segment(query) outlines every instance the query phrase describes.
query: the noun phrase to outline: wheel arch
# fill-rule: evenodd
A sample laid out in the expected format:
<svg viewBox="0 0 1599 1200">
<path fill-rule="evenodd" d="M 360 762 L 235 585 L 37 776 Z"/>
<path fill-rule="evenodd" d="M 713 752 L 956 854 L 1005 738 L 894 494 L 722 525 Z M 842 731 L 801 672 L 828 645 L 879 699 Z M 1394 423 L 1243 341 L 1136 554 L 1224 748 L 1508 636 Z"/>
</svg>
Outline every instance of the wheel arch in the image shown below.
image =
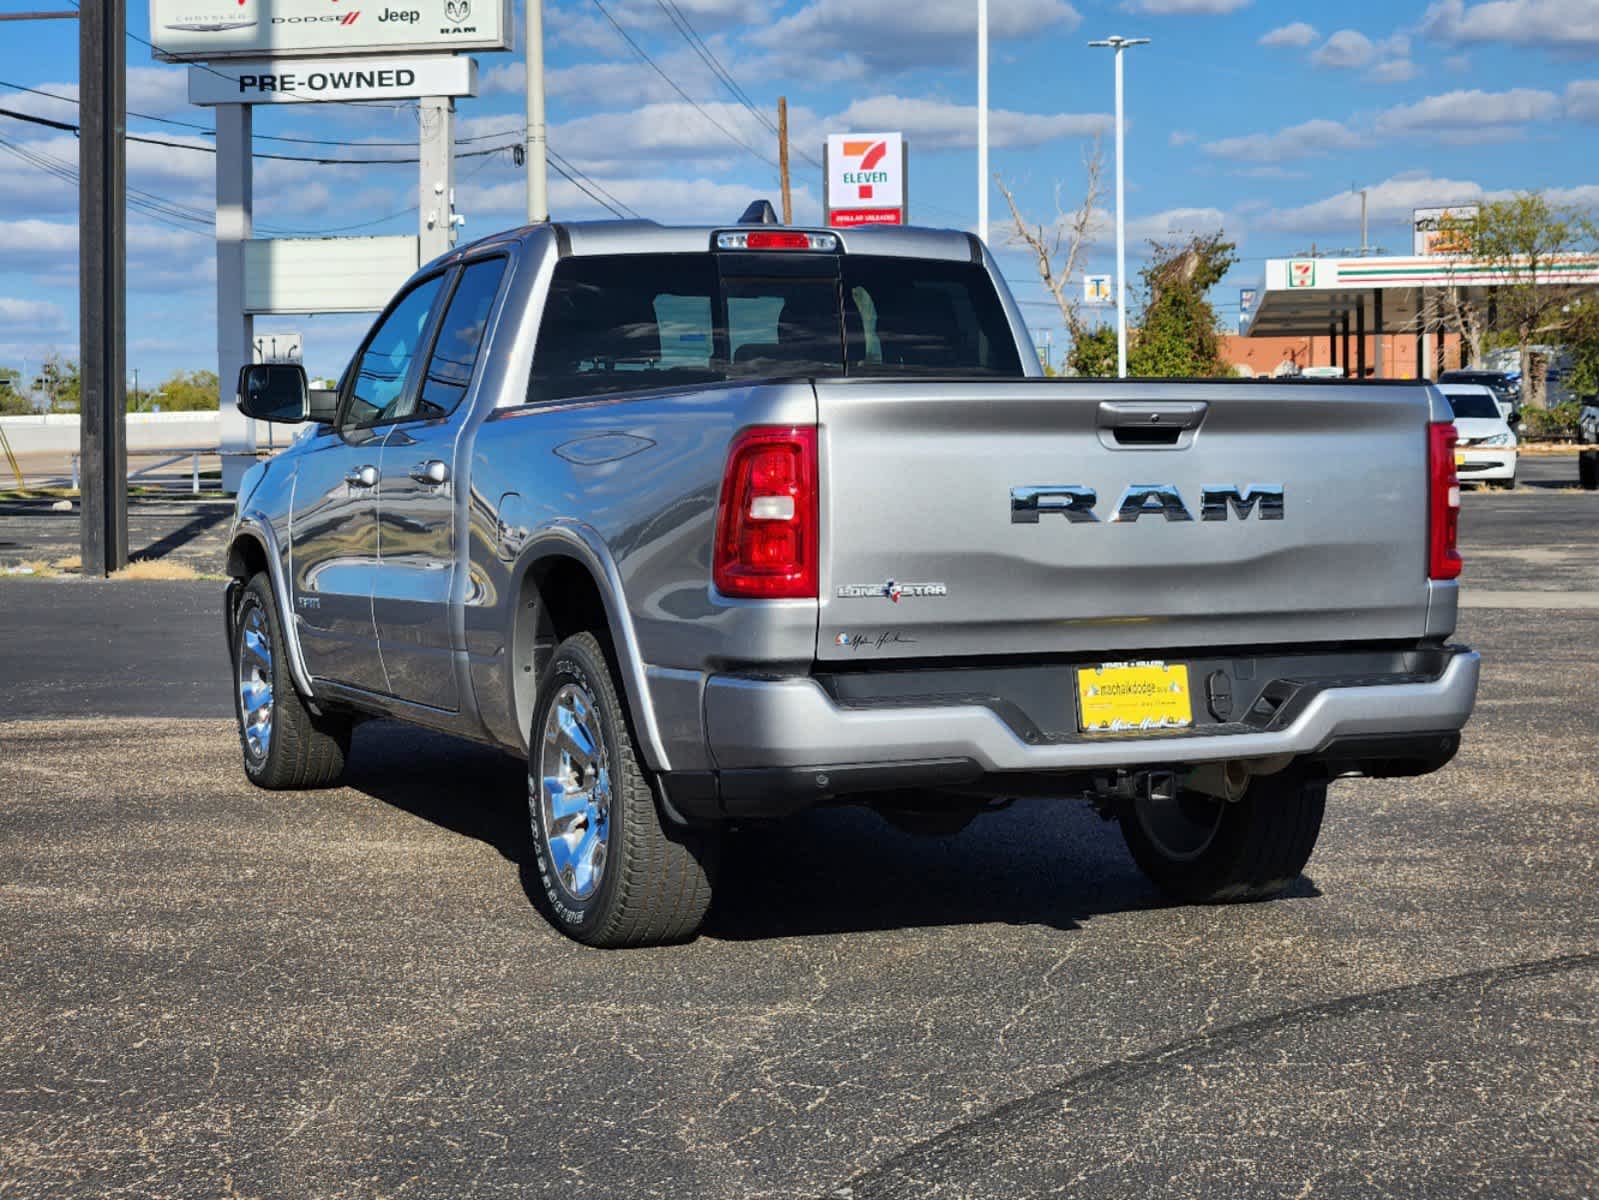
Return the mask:
<svg viewBox="0 0 1599 1200">
<path fill-rule="evenodd" d="M 586 629 L 600 636 L 616 668 L 644 759 L 653 771 L 671 769 L 650 701 L 645 667 L 625 601 L 621 577 L 608 550 L 593 529 L 565 521 L 535 533 L 518 560 L 513 576 L 514 611 L 508 644 L 508 707 L 515 715 L 520 736 L 527 736 L 540 677 L 551 653 L 561 639 Z"/>
<path fill-rule="evenodd" d="M 315 698 L 301 652 L 292 602 L 276 538 L 266 523 L 248 517 L 240 519 L 228 544 L 225 571 L 234 584 L 241 584 L 260 571 L 266 571 L 278 610 L 280 624 L 287 649 L 291 674 L 296 688 L 307 700 Z M 232 612 L 228 613 L 228 627 L 232 630 Z"/>
</svg>

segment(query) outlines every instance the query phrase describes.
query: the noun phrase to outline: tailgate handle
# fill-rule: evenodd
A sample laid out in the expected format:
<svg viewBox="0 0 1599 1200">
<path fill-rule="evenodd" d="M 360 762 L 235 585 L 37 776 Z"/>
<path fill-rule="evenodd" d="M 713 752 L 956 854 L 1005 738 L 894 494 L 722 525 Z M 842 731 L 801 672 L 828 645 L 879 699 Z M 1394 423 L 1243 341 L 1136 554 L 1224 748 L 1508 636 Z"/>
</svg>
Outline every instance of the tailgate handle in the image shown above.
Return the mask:
<svg viewBox="0 0 1599 1200">
<path fill-rule="evenodd" d="M 1209 408 L 1205 402 L 1148 402 L 1104 401 L 1098 405 L 1097 422 L 1100 441 L 1109 448 L 1182 449 L 1190 445 Z"/>
</svg>

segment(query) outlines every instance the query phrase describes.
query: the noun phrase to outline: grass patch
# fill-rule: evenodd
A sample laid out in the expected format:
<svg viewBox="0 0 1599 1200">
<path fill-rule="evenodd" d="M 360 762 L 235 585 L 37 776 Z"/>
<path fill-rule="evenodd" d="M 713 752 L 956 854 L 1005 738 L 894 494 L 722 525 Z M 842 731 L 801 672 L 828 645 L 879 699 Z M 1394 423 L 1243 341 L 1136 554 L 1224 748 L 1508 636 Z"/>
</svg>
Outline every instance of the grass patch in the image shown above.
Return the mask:
<svg viewBox="0 0 1599 1200">
<path fill-rule="evenodd" d="M 139 581 L 144 580 L 183 581 L 203 579 L 202 574 L 187 564 L 167 558 L 134 560 L 110 577 L 114 579 Z"/>
</svg>

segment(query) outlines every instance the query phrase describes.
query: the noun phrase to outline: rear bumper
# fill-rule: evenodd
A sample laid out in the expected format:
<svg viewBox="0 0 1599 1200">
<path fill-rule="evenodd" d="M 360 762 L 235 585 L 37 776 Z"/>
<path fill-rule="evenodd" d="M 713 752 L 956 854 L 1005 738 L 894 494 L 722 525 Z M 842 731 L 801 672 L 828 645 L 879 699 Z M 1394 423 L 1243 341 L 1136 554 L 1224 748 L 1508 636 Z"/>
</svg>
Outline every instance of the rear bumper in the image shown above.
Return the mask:
<svg viewBox="0 0 1599 1200">
<path fill-rule="evenodd" d="M 734 788 L 718 787 L 720 815 L 749 815 L 804 806 L 792 793 L 809 788 L 809 804 L 851 791 L 993 781 L 990 776 L 1054 776 L 1286 755 L 1323 757 L 1343 769 L 1362 769 L 1361 745 L 1384 746 L 1371 760 L 1432 770 L 1448 761 L 1473 710 L 1480 668 L 1480 655 L 1462 646 L 1397 655 L 1411 670 L 1370 674 L 1370 661 L 1349 659 L 1366 672 L 1338 672 L 1338 655 L 1250 661 L 1266 665 L 1258 678 L 1238 679 L 1242 716 L 1225 720 L 1210 712 L 1190 731 L 1144 735 L 1084 736 L 1056 710 L 1042 727 L 1027 714 L 1042 707 L 1036 695 L 982 695 L 982 688 L 999 680 L 1046 683 L 1055 694 L 1071 688 L 1070 666 L 1011 669 L 974 678 L 968 695 L 895 697 L 879 687 L 873 696 L 813 678 L 711 677 L 704 692 L 705 728 L 720 776 Z M 1203 685 L 1214 665 L 1206 661 L 1193 666 L 1196 715 L 1205 706 Z M 765 774 L 788 782 L 763 806 L 756 781 Z M 1372 773 L 1416 773 L 1401 766 Z M 703 792 L 713 780 L 680 789 Z"/>
</svg>

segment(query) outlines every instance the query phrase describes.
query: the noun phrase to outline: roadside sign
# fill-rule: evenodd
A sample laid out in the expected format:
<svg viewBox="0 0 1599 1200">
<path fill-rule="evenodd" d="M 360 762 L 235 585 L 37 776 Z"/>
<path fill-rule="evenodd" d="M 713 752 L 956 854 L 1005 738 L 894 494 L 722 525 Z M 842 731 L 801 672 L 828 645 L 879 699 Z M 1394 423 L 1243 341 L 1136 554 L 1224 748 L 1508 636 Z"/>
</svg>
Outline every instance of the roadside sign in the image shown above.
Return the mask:
<svg viewBox="0 0 1599 1200">
<path fill-rule="evenodd" d="M 253 361 L 258 364 L 303 364 L 303 336 L 298 332 L 257 335 L 253 341 Z"/>
<path fill-rule="evenodd" d="M 1257 288 L 1242 288 L 1240 292 L 1240 311 L 1246 315 L 1253 309 L 1257 296 Z"/>
<path fill-rule="evenodd" d="M 193 105 L 300 103 L 307 101 L 355 101 L 416 98 L 428 96 L 475 96 L 477 92 L 476 62 L 468 56 L 392 57 L 386 56 L 343 59 L 316 58 L 231 61 L 212 67 L 190 66 L 188 83 L 189 99 Z"/>
<path fill-rule="evenodd" d="M 1290 288 L 1308 288 L 1314 286 L 1315 278 L 1315 259 L 1289 261 L 1289 277 L 1288 282 Z"/>
<path fill-rule="evenodd" d="M 1463 253 L 1469 248 L 1461 244 L 1459 233 L 1448 228 L 1450 224 L 1474 221 L 1480 215 L 1480 205 L 1466 204 L 1447 207 L 1420 208 L 1413 210 L 1413 254 L 1417 256 L 1438 256 Z"/>
<path fill-rule="evenodd" d="M 1112 304 L 1111 288 L 1112 278 L 1110 274 L 1084 275 L 1084 305 L 1097 306 Z"/>
<path fill-rule="evenodd" d="M 907 145 L 901 133 L 852 134 L 828 134 L 825 147 L 824 204 L 827 225 L 841 227 L 875 224 L 905 224 L 907 217 Z"/>
<path fill-rule="evenodd" d="M 271 57 L 304 54 L 485 50 L 511 50 L 514 30 L 509 0 L 381 0 L 366 6 L 357 0 L 332 5 L 326 0 L 150 0 L 149 25 L 154 57 L 170 61 L 191 61 L 235 57 Z"/>
</svg>

